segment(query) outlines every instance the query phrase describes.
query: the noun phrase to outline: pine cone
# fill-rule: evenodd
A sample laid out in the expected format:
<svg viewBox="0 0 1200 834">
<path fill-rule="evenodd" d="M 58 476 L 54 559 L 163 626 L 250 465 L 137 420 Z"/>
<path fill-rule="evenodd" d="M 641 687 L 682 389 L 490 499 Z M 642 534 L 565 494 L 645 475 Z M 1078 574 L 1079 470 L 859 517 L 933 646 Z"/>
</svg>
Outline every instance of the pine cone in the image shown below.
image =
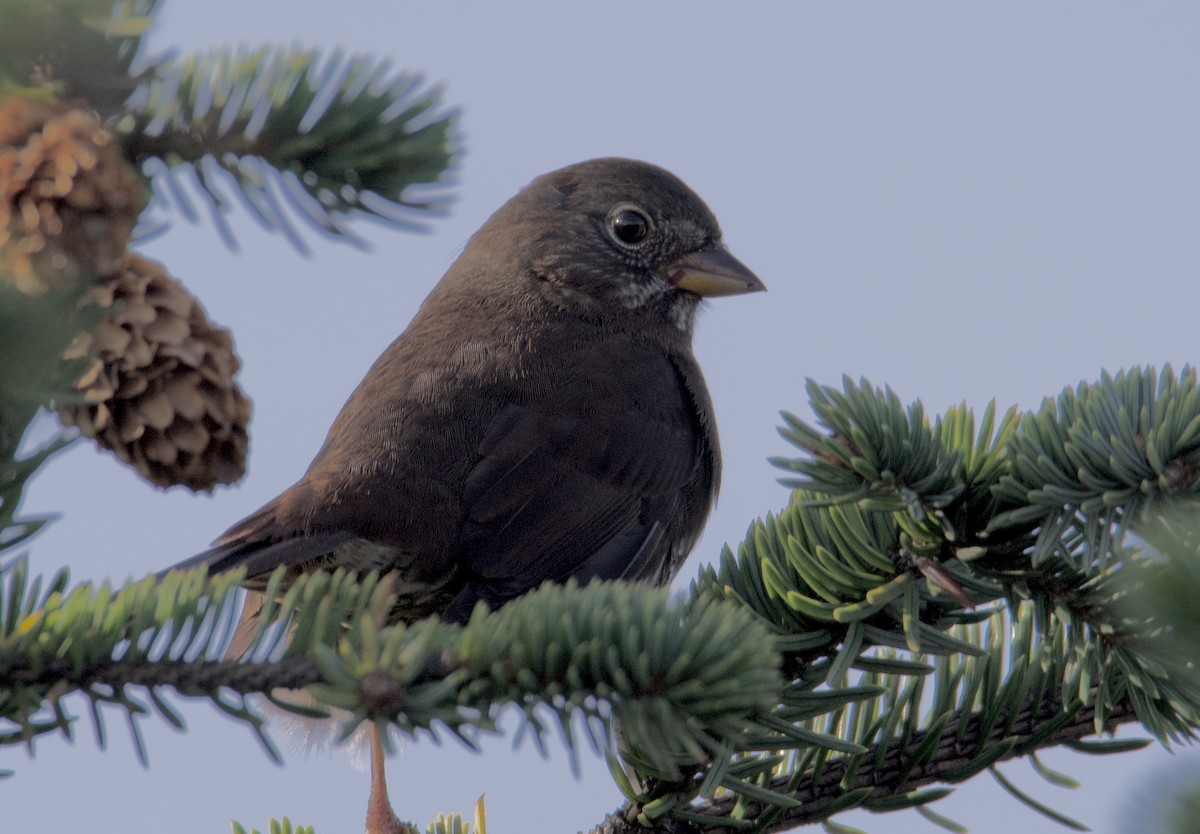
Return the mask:
<svg viewBox="0 0 1200 834">
<path fill-rule="evenodd" d="M 82 404 L 59 404 L 58 413 L 64 425 L 75 425 L 157 486 L 164 487 L 180 484 L 194 490 L 211 491 L 215 485 L 234 482 L 244 474 L 250 404 L 233 379 L 239 366 L 228 331 L 210 324 L 198 302 L 167 274 L 161 264 L 129 253 L 115 276 L 89 289 L 88 300 L 108 311 L 107 317 L 77 337 L 66 353 L 67 360 L 98 356 L 78 382 Z"/>
<path fill-rule="evenodd" d="M 37 295 L 81 281 L 111 275 L 119 266 L 143 202 L 144 192 L 140 178 L 124 157 L 113 133 L 91 112 L 59 104 L 44 104 L 17 97 L 0 103 L 0 274 L 26 294 Z"/>
</svg>

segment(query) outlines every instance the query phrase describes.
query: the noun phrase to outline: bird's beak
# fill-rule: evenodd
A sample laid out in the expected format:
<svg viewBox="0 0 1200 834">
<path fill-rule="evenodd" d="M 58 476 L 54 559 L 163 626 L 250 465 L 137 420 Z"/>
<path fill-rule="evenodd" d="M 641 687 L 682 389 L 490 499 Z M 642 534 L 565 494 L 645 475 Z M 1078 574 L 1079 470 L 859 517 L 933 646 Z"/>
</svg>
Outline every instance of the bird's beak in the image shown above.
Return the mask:
<svg viewBox="0 0 1200 834">
<path fill-rule="evenodd" d="M 765 286 L 752 271 L 729 253 L 724 247 L 720 247 L 691 253 L 662 267 L 659 273 L 674 286 L 701 296 L 718 296 L 765 291 Z"/>
</svg>

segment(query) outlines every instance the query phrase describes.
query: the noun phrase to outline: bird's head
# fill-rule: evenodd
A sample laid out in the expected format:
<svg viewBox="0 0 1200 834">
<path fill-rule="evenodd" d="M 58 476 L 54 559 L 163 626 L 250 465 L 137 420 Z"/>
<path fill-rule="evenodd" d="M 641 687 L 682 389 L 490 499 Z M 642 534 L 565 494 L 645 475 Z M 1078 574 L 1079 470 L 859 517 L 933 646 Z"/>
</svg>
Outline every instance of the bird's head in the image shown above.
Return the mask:
<svg viewBox="0 0 1200 834">
<path fill-rule="evenodd" d="M 527 293 L 530 284 L 560 311 L 622 329 L 644 330 L 666 322 L 670 330 L 689 336 L 702 297 L 752 292 L 766 289 L 756 276 L 725 249 L 717 220 L 702 200 L 678 178 L 661 168 L 635 160 L 603 158 L 572 165 L 537 178 L 494 214 L 469 245 L 465 257 L 474 249 L 496 252 L 496 235 L 504 235 L 515 262 L 489 270 L 491 281 L 517 282 L 504 289 Z"/>
</svg>

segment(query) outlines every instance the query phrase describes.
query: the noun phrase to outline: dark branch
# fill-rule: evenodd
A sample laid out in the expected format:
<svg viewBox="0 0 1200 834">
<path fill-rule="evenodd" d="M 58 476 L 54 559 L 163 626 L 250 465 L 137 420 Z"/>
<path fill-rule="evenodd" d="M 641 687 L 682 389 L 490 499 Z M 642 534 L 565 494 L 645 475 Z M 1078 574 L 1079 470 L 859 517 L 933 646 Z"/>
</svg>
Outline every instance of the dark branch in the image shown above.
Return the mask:
<svg viewBox="0 0 1200 834">
<path fill-rule="evenodd" d="M 151 687 L 170 686 L 185 694 L 209 694 L 225 688 L 242 694 L 267 691 L 274 687 L 297 688 L 324 681 L 314 661 L 308 657 L 294 657 L 274 662 L 253 664 L 233 661 L 150 661 L 131 663 L 118 660 L 104 660 L 78 668 L 72 661 L 60 658 L 45 659 L 32 666 L 24 657 L 0 658 L 0 675 L 14 688 L 48 689 L 65 683 L 72 689 L 87 689 L 98 684 L 118 689 L 128 685 Z"/>
<path fill-rule="evenodd" d="M 901 782 L 901 774 L 906 770 L 905 751 L 919 749 L 928 733 L 918 733 L 906 742 L 894 741 L 888 747 L 878 768 L 870 766 L 880 753 L 876 747 L 860 758 L 863 763 L 845 786 L 846 760 L 831 761 L 815 781 L 811 776 L 805 777 L 794 791 L 787 790 L 790 777 L 777 779 L 769 787 L 773 791 L 790 795 L 801 803 L 799 807 L 782 810 L 762 832 L 770 834 L 821 821 L 829 812 L 829 808 L 842 794 L 864 788 L 872 789 L 866 800 L 903 794 L 935 782 L 962 782 L 979 771 L 963 772 L 981 751 L 1008 739 L 1017 738 L 1015 746 L 999 760 L 1006 760 L 1095 734 L 1095 708 L 1080 708 L 1064 726 L 1045 738 L 1034 738 L 1039 729 L 1060 713 L 1060 705 L 1043 701 L 1038 707 L 1028 703 L 1010 724 L 1002 715 L 985 737 L 979 715 L 969 717 L 960 739 L 959 718 L 949 721 L 942 731 L 936 752 L 928 762 L 914 767 Z M 729 820 L 738 797 L 729 795 L 688 809 L 691 813 L 713 818 L 713 826 L 670 818 L 661 819 L 649 830 L 663 834 L 703 834 L 730 829 L 718 823 Z M 644 834 L 648 830 L 635 821 L 640 808 L 629 805 L 610 815 L 589 834 Z M 1127 701 L 1109 712 L 1105 730 L 1137 720 L 1132 707 Z M 767 808 L 758 803 L 747 803 L 745 819 L 757 819 Z"/>
<path fill-rule="evenodd" d="M 128 685 L 150 687 L 169 686 L 186 695 L 209 696 L 223 689 L 243 694 L 267 692 L 277 688 L 295 689 L 318 683 L 328 683 L 311 657 L 298 656 L 265 663 L 249 663 L 234 661 L 148 661 L 133 663 L 116 660 L 103 660 L 78 669 L 70 660 L 58 658 L 42 660 L 34 666 L 25 658 L 0 658 L 0 675 L 11 688 L 49 689 L 65 684 L 72 689 L 86 690 L 98 685 L 118 690 Z M 454 669 L 436 654 L 411 685 L 445 678 Z"/>
</svg>

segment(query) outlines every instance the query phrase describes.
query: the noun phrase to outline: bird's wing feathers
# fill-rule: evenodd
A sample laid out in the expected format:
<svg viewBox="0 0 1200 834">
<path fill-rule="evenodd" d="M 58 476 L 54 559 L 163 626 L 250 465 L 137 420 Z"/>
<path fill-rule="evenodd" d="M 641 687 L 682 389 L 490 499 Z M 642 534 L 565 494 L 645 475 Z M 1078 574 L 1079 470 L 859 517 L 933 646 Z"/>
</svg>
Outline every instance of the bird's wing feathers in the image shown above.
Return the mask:
<svg viewBox="0 0 1200 834">
<path fill-rule="evenodd" d="M 599 405 L 590 412 L 567 415 L 549 409 L 542 401 L 509 404 L 497 414 L 479 447 L 480 459 L 467 478 L 463 492 L 464 527 L 460 542 L 466 569 L 489 602 L 500 602 L 545 580 L 654 577 L 666 525 L 673 519 L 700 449 L 697 421 L 689 400 L 669 363 L 662 362 L 658 369 L 643 369 L 643 373 L 668 383 L 667 390 L 648 388 L 657 393 L 640 405 L 617 408 Z"/>
</svg>

